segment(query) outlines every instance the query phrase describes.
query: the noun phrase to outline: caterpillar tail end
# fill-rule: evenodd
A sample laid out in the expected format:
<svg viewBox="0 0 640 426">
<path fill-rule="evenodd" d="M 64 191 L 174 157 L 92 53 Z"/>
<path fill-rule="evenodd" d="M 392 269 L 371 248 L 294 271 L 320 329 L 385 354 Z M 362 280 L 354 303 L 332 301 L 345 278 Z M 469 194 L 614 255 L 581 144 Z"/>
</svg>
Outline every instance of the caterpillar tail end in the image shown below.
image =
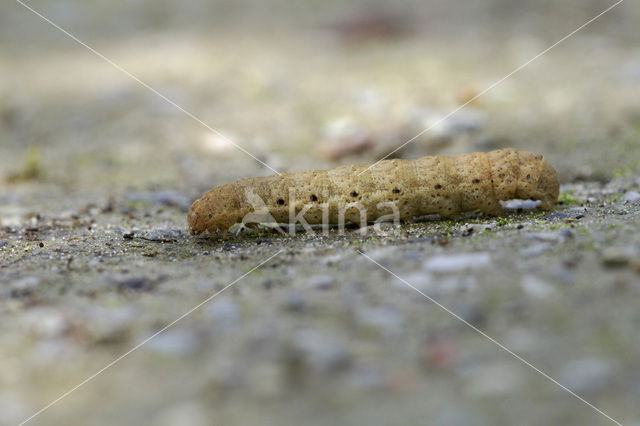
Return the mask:
<svg viewBox="0 0 640 426">
<path fill-rule="evenodd" d="M 551 210 L 557 202 L 559 194 L 559 183 L 556 170 L 544 159 L 542 155 L 537 155 L 527 152 L 520 152 L 521 167 L 516 198 L 538 200 L 540 201 L 540 208 L 544 210 Z"/>
<path fill-rule="evenodd" d="M 554 168 L 546 161 L 542 155 L 536 155 L 526 152 L 520 154 L 522 158 L 529 159 L 529 163 L 526 169 L 521 169 L 520 180 L 518 184 L 518 198 L 536 200 L 540 200 L 540 208 L 543 210 L 551 210 L 558 201 L 558 197 L 560 190 L 560 184 L 558 181 L 558 174 Z"/>
<path fill-rule="evenodd" d="M 559 195 L 559 183 L 557 173 L 556 171 L 546 160 L 542 159 L 540 164 L 541 172 L 538 182 L 539 191 L 542 193 L 541 202 L 541 208 L 545 210 L 551 210 L 553 206 L 557 203 Z"/>
</svg>

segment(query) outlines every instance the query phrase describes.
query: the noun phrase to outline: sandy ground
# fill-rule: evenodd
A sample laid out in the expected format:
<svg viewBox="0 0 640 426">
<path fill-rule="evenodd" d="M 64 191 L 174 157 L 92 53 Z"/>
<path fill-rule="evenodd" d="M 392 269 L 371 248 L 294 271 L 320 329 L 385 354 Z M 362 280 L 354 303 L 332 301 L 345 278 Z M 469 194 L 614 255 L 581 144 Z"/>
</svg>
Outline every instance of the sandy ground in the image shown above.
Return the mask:
<svg viewBox="0 0 640 426">
<path fill-rule="evenodd" d="M 270 174 L 269 169 L 16 3 L 0 7 L 0 424 L 18 424 L 158 331 L 162 332 L 32 420 L 28 424 L 411 424 L 466 425 L 610 424 L 614 423 L 472 328 L 480 330 L 625 426 L 640 418 L 640 346 L 635 332 L 640 321 L 640 247 L 637 236 L 640 213 L 640 51 L 635 26 L 640 8 L 627 1 L 396 153 L 405 159 L 435 153 L 452 154 L 510 146 L 542 153 L 557 168 L 562 184 L 561 202 L 550 212 L 514 210 L 502 218 L 471 215 L 452 221 L 424 220 L 361 235 L 356 229 L 286 236 L 260 229 L 222 239 L 189 236 L 185 221 L 187 206 L 208 188 L 242 177 Z M 368 4 L 260 3 L 164 4 L 35 3 L 31 5 L 272 168 L 289 171 L 374 161 L 517 68 L 611 4 L 597 1 L 578 7 L 551 2 L 492 2 L 405 4 L 392 9 Z M 366 147 L 335 159 L 336 147 L 347 144 Z"/>
</svg>

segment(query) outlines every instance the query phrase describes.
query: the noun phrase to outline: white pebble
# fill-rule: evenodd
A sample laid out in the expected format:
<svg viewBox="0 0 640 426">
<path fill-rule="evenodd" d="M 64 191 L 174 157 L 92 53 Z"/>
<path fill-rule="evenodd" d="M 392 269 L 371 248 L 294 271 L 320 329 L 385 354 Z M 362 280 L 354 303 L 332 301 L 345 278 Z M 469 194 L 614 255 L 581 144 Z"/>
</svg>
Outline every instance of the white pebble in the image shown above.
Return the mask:
<svg viewBox="0 0 640 426">
<path fill-rule="evenodd" d="M 537 299 L 543 299 L 548 297 L 553 294 L 554 290 L 548 283 L 537 277 L 532 275 L 525 275 L 521 281 L 521 285 L 525 293 L 530 296 Z"/>
<path fill-rule="evenodd" d="M 195 352 L 200 347 L 200 340 L 196 333 L 188 331 L 176 330 L 170 330 L 157 335 L 146 344 L 146 349 L 157 354 L 176 357 L 189 355 Z"/>
<path fill-rule="evenodd" d="M 417 271 L 419 272 L 414 272 L 405 276 L 405 280 L 412 286 L 421 291 L 428 292 L 433 290 L 434 285 L 433 281 L 433 277 L 428 273 L 424 271 Z M 408 288 L 408 286 L 403 282 L 395 279 L 393 285 L 398 288 Z"/>
<path fill-rule="evenodd" d="M 585 358 L 568 362 L 560 375 L 560 381 L 576 392 L 584 392 L 601 390 L 606 389 L 609 385 L 615 369 L 615 365 L 609 360 L 605 358 Z"/>
<path fill-rule="evenodd" d="M 451 272 L 470 270 L 476 269 L 488 266 L 490 264 L 491 260 L 489 253 L 483 252 L 478 253 L 459 254 L 449 255 L 440 255 L 430 258 L 425 264 L 425 268 L 430 271 L 442 273 Z"/>
<path fill-rule="evenodd" d="M 538 200 L 532 200 L 528 199 L 524 200 L 520 199 L 511 199 L 513 200 L 501 201 L 499 202 L 504 208 L 512 210 L 521 209 L 525 210 L 529 210 L 537 208 L 542 202 Z"/>
<path fill-rule="evenodd" d="M 550 249 L 553 246 L 549 243 L 538 243 L 526 248 L 521 251 L 522 256 L 526 258 L 534 257 L 539 255 Z"/>
<path fill-rule="evenodd" d="M 240 311 L 236 303 L 228 299 L 220 299 L 211 304 L 207 309 L 207 313 L 214 321 L 216 327 L 222 330 L 235 330 L 240 325 L 241 319 Z"/>
<path fill-rule="evenodd" d="M 636 202 L 640 201 L 640 193 L 639 193 L 635 191 L 628 191 L 624 194 L 623 198 L 625 201 Z"/>
<path fill-rule="evenodd" d="M 36 277 L 25 277 L 12 283 L 11 287 L 12 291 L 19 292 L 29 292 L 34 291 L 39 284 L 40 284 L 40 280 Z"/>
<path fill-rule="evenodd" d="M 61 335 L 67 331 L 69 325 L 63 313 L 55 308 L 41 307 L 30 309 L 25 313 L 24 318 L 25 324 L 28 330 L 42 337 L 56 337 Z"/>
</svg>

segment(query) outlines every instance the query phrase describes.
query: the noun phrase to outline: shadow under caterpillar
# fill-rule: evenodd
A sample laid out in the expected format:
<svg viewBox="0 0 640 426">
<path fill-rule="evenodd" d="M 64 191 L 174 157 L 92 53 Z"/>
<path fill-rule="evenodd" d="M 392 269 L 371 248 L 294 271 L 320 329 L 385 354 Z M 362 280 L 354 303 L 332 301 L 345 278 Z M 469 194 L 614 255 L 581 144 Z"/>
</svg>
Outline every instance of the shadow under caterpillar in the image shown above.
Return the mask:
<svg viewBox="0 0 640 426">
<path fill-rule="evenodd" d="M 559 185 L 556 170 L 540 155 L 509 148 L 487 152 L 479 152 L 451 157 L 436 155 L 410 160 L 395 159 L 380 161 L 373 166 L 359 165 L 344 166 L 329 170 L 315 170 L 243 179 L 211 189 L 191 205 L 188 215 L 188 222 L 192 235 L 208 232 L 226 231 L 236 223 L 259 222 L 267 216 L 274 223 L 294 223 L 303 219 L 309 224 L 339 224 L 345 220 L 363 226 L 382 217 L 396 216 L 402 220 L 437 213 L 443 218 L 451 218 L 461 213 L 478 210 L 490 215 L 500 215 L 503 211 L 500 201 L 515 199 L 539 200 L 541 209 L 549 210 L 558 200 Z"/>
</svg>

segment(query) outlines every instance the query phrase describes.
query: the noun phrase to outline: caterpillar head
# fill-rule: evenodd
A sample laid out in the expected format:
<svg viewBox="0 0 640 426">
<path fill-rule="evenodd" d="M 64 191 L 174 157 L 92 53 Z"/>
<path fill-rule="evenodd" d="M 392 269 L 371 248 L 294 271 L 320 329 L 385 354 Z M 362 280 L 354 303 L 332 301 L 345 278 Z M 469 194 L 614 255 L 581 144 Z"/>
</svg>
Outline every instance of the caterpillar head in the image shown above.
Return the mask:
<svg viewBox="0 0 640 426">
<path fill-rule="evenodd" d="M 549 210 L 557 201 L 559 193 L 559 185 L 556 170 L 540 155 L 522 151 L 519 152 L 520 166 L 520 170 L 516 197 L 522 199 L 527 199 L 540 200 L 542 209 Z"/>
<path fill-rule="evenodd" d="M 238 207 L 237 197 L 234 196 L 233 188 L 229 185 L 215 188 L 209 191 L 191 205 L 189 211 L 187 218 L 190 230 L 192 235 L 197 235 L 207 231 L 213 233 L 221 229 L 225 230 L 237 222 L 236 218 L 229 214 L 229 210 Z"/>
<path fill-rule="evenodd" d="M 219 188 L 215 188 L 205 194 L 199 199 L 193 202 L 189 210 L 187 218 L 192 235 L 197 235 L 207 231 L 213 233 L 220 229 L 226 229 L 225 226 L 229 227 L 236 222 L 232 222 L 226 225 L 227 219 L 227 215 L 225 211 L 226 204 L 224 198 L 219 195 Z"/>
<path fill-rule="evenodd" d="M 200 234 L 205 231 L 209 228 L 208 224 L 207 217 L 204 212 L 204 204 L 202 198 L 195 201 L 190 207 L 189 212 L 187 218 L 189 227 L 192 235 L 196 235 Z"/>
</svg>

